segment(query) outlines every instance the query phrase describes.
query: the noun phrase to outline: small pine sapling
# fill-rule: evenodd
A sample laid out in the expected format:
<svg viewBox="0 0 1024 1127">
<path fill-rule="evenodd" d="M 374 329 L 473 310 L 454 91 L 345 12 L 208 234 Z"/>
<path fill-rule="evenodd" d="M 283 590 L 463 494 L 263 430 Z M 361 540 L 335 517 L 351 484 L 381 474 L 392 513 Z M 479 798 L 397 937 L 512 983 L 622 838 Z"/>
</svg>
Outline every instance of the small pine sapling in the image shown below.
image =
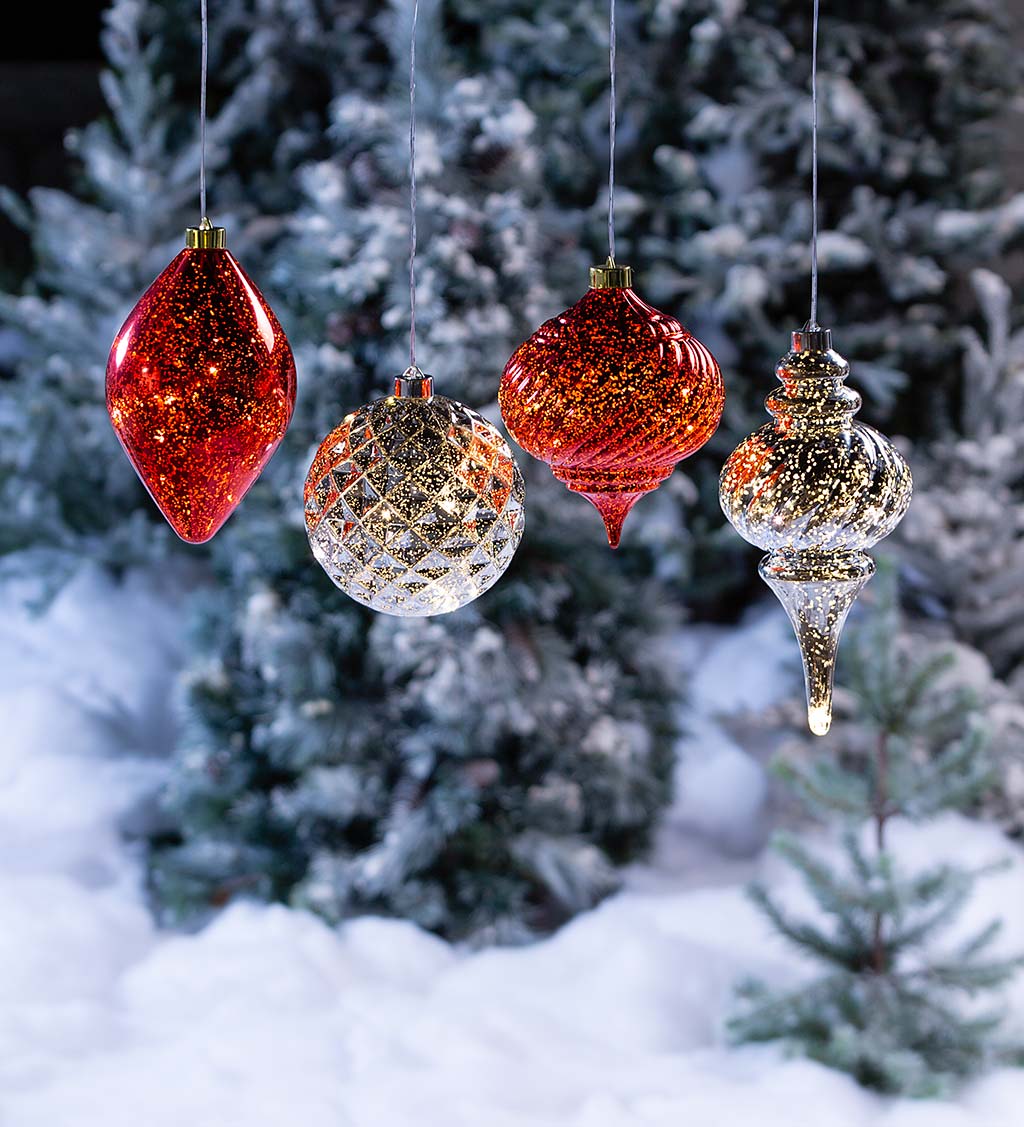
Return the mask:
<svg viewBox="0 0 1024 1127">
<path fill-rule="evenodd" d="M 893 581 L 887 581 L 871 621 L 848 640 L 845 675 L 871 739 L 867 754 L 816 755 L 809 763 L 783 762 L 777 773 L 818 819 L 843 824 L 837 857 L 788 832 L 777 836 L 776 850 L 796 871 L 821 912 L 815 918 L 799 918 L 760 883 L 750 893 L 775 928 L 823 969 L 819 978 L 782 992 L 760 981 L 740 984 L 740 1007 L 728 1025 L 734 1042 L 783 1041 L 796 1052 L 852 1075 L 862 1085 L 894 1096 L 933 1097 L 998 1063 L 1024 1063 L 1024 1052 L 1004 1039 L 999 1006 L 983 1005 L 983 996 L 996 992 L 1024 963 L 991 952 L 1001 924 L 996 920 L 966 940 L 943 946 L 934 941 L 959 917 L 979 878 L 1001 866 L 968 869 L 941 861 L 912 871 L 890 850 L 889 830 L 894 819 L 922 822 L 970 803 L 992 783 L 983 727 L 971 693 L 947 687 L 951 654 L 915 657 L 902 630 Z"/>
</svg>

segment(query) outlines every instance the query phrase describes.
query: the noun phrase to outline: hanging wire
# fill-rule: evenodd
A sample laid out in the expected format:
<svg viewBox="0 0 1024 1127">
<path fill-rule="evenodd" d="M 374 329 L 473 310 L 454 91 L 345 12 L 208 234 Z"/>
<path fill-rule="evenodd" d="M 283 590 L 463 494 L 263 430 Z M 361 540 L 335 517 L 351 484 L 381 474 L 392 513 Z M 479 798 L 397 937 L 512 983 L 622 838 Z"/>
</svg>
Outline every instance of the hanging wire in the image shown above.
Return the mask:
<svg viewBox="0 0 1024 1127">
<path fill-rule="evenodd" d="M 610 0 L 609 27 L 609 60 L 610 82 L 609 111 L 609 179 L 608 226 L 609 260 L 614 263 L 616 250 L 615 243 L 615 228 L 614 205 L 615 179 L 616 104 L 616 0 Z"/>
<path fill-rule="evenodd" d="M 818 46 L 819 0 L 813 0 L 811 79 L 812 97 L 812 225 L 811 248 L 811 285 L 810 326 L 817 327 L 818 287 L 818 154 L 817 150 L 818 132 L 817 61 Z"/>
<path fill-rule="evenodd" d="M 205 218 L 207 214 L 206 168 L 207 88 L 208 50 L 208 27 L 207 0 L 200 0 L 201 18 L 201 79 L 200 102 L 200 209 L 201 217 Z"/>
<path fill-rule="evenodd" d="M 416 83 L 415 79 L 416 57 L 416 35 L 418 20 L 419 0 L 413 0 L 413 9 L 411 31 L 409 85 L 410 117 L 409 142 L 410 217 L 409 281 L 410 293 L 410 368 L 416 368 L 416 302 L 415 259 L 417 244 L 417 201 L 415 157 L 416 151 L 416 114 L 415 103 Z"/>
</svg>

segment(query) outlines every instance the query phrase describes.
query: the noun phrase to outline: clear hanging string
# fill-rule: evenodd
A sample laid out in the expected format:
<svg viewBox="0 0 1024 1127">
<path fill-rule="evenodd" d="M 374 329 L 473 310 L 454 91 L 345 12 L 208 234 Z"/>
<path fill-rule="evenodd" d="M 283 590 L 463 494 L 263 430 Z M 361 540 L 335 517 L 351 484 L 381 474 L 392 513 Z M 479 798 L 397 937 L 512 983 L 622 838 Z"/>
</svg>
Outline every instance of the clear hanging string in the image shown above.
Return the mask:
<svg viewBox="0 0 1024 1127">
<path fill-rule="evenodd" d="M 409 146 L 410 214 L 409 283 L 410 293 L 410 334 L 409 338 L 410 358 L 410 368 L 416 369 L 416 301 L 415 260 L 417 244 L 417 199 L 415 154 L 416 156 L 416 110 L 415 105 L 416 83 L 416 35 L 418 20 L 419 0 L 413 0 L 413 7 L 410 48 L 409 91 L 410 115 Z"/>
<path fill-rule="evenodd" d="M 610 78 L 609 101 L 609 134 L 608 227 L 609 261 L 614 264 L 616 254 L 614 205 L 615 187 L 616 100 L 616 0 L 610 0 L 609 25 L 609 64 Z"/>
<path fill-rule="evenodd" d="M 811 79 L 812 105 L 812 222 L 811 245 L 811 293 L 809 326 L 817 328 L 818 290 L 818 154 L 817 150 L 818 130 L 817 63 L 818 46 L 819 0 L 813 0 Z"/>
<path fill-rule="evenodd" d="M 200 210 L 201 218 L 207 218 L 206 163 L 207 90 L 208 50 L 208 27 L 207 0 L 200 0 L 201 20 L 201 78 L 200 101 Z"/>
</svg>

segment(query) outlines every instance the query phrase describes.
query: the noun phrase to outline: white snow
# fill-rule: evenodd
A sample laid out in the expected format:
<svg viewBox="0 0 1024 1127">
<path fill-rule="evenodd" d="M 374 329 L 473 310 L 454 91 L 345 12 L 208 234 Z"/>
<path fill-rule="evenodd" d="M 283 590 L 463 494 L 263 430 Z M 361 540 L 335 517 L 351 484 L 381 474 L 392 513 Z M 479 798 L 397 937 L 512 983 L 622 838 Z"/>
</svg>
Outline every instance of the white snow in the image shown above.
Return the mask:
<svg viewBox="0 0 1024 1127">
<path fill-rule="evenodd" d="M 1005 1127 L 1020 1123 L 1024 1073 L 1002 1071 L 968 1088 L 954 1104 L 888 1102 L 869 1095 L 844 1076 L 769 1048 L 727 1049 L 721 1032 L 735 979 L 750 972 L 795 982 L 805 970 L 747 903 L 741 888 L 751 870 L 749 826 L 763 815 L 764 775 L 716 722 L 718 712 L 767 704 L 779 691 L 789 627 L 775 610 L 757 613 L 738 631 L 692 630 L 668 654 L 682 672 L 700 658 L 680 761 L 680 793 L 651 864 L 631 870 L 626 890 L 532 947 L 471 952 L 454 949 L 405 922 L 367 918 L 333 930 L 309 914 L 280 907 L 234 904 L 198 935 L 160 934 L 143 902 L 139 861 L 123 843 L 119 825 L 159 779 L 169 728 L 167 700 L 178 655 L 176 600 L 134 579 L 119 588 L 88 569 L 37 619 L 9 605 L 0 606 L 0 707 L 4 734 L 0 751 L 0 1117 L 3 1127 L 690 1127 Z M 895 826 L 896 850 L 911 864 L 948 856 L 973 864 L 1013 854 L 1013 869 L 987 880 L 968 914 L 975 924 L 1002 913 L 1005 949 L 1024 948 L 1024 856 L 990 827 L 951 817 L 925 829 Z M 785 874 L 768 869 L 786 896 L 801 896 Z M 1024 1015 L 1024 983 L 1009 998 L 1018 1016 Z"/>
</svg>

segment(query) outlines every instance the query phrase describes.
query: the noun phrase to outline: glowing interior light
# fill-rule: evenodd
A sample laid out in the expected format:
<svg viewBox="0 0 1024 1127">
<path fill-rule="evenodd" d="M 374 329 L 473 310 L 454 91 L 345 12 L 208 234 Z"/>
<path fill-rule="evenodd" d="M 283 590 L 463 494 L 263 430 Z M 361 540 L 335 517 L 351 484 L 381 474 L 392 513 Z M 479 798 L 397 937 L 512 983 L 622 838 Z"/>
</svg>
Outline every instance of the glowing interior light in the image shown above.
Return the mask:
<svg viewBox="0 0 1024 1127">
<path fill-rule="evenodd" d="M 314 459 L 305 486 L 306 527 L 313 554 L 335 584 L 353 599 L 378 611 L 404 617 L 428 616 L 452 612 L 484 593 L 500 578 L 514 555 L 523 534 L 525 490 L 522 477 L 507 443 L 495 427 L 465 405 L 438 395 L 423 397 L 411 395 L 379 399 L 350 414 L 324 439 Z"/>
<path fill-rule="evenodd" d="M 770 396 L 767 404 L 774 420 L 747 437 L 727 460 L 720 477 L 720 499 L 725 515 L 744 539 L 767 551 L 758 571 L 785 608 L 797 636 L 804 668 L 810 730 L 819 736 L 827 733 L 831 722 L 834 669 L 840 637 L 851 607 L 875 568 L 865 551 L 891 532 L 903 517 L 912 497 L 912 477 L 905 459 L 883 436 L 853 419 L 860 399 L 843 385 L 850 367 L 833 349 L 827 329 L 794 333 L 793 350 L 779 362 L 776 372 L 784 388 Z M 798 417 L 800 426 L 788 425 Z"/>
<path fill-rule="evenodd" d="M 830 728 L 832 716 L 830 707 L 823 705 L 810 705 L 808 709 L 808 725 L 811 732 L 819 737 L 827 734 Z"/>
</svg>

